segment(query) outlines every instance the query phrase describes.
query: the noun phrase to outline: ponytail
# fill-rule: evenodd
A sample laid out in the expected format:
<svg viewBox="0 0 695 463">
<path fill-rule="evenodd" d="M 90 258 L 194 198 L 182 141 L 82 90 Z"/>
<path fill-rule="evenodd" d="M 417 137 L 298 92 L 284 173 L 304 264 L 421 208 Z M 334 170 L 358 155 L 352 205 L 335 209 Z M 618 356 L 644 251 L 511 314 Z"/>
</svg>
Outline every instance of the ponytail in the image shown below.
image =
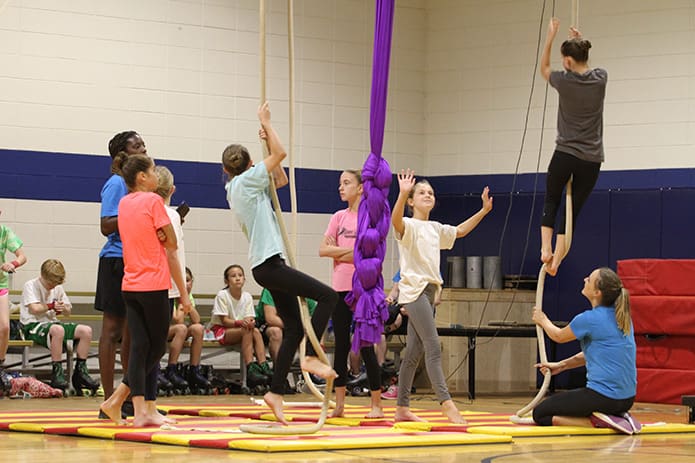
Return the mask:
<svg viewBox="0 0 695 463">
<path fill-rule="evenodd" d="M 620 330 L 626 335 L 630 334 L 631 326 L 631 316 L 629 295 L 629 291 L 624 288 L 620 279 L 616 273 L 611 269 L 607 267 L 599 268 L 599 272 L 596 284 L 597 288 L 601 293 L 601 305 L 607 307 L 614 307 L 616 322 Z"/>
<path fill-rule="evenodd" d="M 122 171 L 123 165 L 128 158 L 128 154 L 124 151 L 119 151 L 112 157 L 111 172 L 112 174 L 116 174 L 123 177 Z"/>
</svg>

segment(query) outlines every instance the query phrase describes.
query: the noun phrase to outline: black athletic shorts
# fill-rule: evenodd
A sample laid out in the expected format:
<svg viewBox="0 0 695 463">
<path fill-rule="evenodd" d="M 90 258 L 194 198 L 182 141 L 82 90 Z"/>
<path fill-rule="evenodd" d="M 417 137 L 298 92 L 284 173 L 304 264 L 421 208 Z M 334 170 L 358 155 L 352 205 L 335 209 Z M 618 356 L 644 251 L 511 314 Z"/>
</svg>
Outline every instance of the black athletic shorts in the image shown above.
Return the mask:
<svg viewBox="0 0 695 463">
<path fill-rule="evenodd" d="M 118 257 L 100 257 L 99 262 L 97 281 L 97 286 L 95 298 L 95 309 L 120 318 L 126 318 L 126 311 L 121 288 L 124 272 L 124 263 L 122 258 Z"/>
</svg>

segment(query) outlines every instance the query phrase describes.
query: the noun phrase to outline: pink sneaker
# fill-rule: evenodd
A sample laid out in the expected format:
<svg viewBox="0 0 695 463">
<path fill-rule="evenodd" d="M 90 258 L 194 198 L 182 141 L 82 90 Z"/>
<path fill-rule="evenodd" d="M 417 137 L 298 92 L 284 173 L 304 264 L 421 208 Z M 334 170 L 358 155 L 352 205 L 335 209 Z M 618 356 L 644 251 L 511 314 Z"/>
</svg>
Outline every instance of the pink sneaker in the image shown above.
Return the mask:
<svg viewBox="0 0 695 463">
<path fill-rule="evenodd" d="M 388 389 L 381 394 L 381 398 L 387 400 L 393 400 L 397 399 L 398 395 L 398 386 L 396 385 L 390 385 Z"/>
<path fill-rule="evenodd" d="M 590 416 L 590 420 L 595 428 L 610 428 L 625 434 L 631 435 L 634 433 L 634 429 L 630 422 L 625 418 L 621 416 L 609 415 L 599 412 L 595 412 Z"/>
</svg>

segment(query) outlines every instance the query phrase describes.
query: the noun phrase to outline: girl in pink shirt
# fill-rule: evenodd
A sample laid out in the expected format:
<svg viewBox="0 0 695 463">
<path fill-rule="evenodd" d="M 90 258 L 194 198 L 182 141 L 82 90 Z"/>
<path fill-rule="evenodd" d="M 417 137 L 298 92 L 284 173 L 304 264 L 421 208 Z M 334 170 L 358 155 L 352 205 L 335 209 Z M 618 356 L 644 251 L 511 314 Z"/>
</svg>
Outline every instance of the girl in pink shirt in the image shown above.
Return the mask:
<svg viewBox="0 0 695 463">
<path fill-rule="evenodd" d="M 171 313 L 168 296 L 172 277 L 180 292 L 180 306 L 186 314 L 191 310 L 191 304 L 176 253 L 177 245 L 176 235 L 164 206 L 163 199 L 155 193 L 158 183 L 152 159 L 144 155 L 132 155 L 125 162 L 121 172 L 130 192 L 120 202 L 118 210 L 118 227 L 123 244 L 124 272 L 122 290 L 127 312 L 127 321 L 131 336 L 130 361 L 127 375 L 111 397 L 101 405 L 101 411 L 118 424 L 123 424 L 120 411 L 122 404 L 131 392 L 135 412 L 133 426 L 158 426 L 171 421 L 158 413 L 155 404 L 157 393 L 157 380 L 161 358 L 165 352 Z"/>
<path fill-rule="evenodd" d="M 353 262 L 353 252 L 357 230 L 358 208 L 362 193 L 361 171 L 347 170 L 341 174 L 339 188 L 340 199 L 348 203 L 348 208 L 337 212 L 332 216 L 319 250 L 319 255 L 323 257 L 331 257 L 334 262 L 332 284 L 339 297 L 332 317 L 335 336 L 335 346 L 334 369 L 338 375 L 335 381 L 336 405 L 332 417 L 343 417 L 348 372 L 347 361 L 351 343 L 350 339 L 353 316 L 352 308 L 346 304 L 345 298 L 352 289 L 352 280 L 355 269 Z M 373 345 L 361 348 L 360 352 L 366 366 L 371 398 L 371 409 L 367 416 L 369 418 L 380 418 L 384 416 L 381 404 L 381 373 Z"/>
</svg>

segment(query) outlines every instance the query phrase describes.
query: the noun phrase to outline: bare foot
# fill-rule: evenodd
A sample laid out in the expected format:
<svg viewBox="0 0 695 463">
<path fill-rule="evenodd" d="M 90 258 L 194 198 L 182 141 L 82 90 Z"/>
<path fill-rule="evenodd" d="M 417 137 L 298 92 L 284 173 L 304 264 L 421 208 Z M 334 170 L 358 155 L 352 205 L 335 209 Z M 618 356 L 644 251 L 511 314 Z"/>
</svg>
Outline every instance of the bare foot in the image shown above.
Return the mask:
<svg viewBox="0 0 695 463">
<path fill-rule="evenodd" d="M 370 411 L 366 416 L 365 414 L 365 418 L 384 418 L 383 408 L 376 406 L 372 406 L 371 410 Z"/>
<path fill-rule="evenodd" d="M 283 405 L 283 396 L 281 395 L 270 392 L 267 392 L 264 396 L 264 402 L 268 405 L 278 421 L 284 425 L 288 425 L 288 422 L 285 420 L 282 407 Z"/>
<path fill-rule="evenodd" d="M 344 417 L 344 407 L 341 403 L 341 405 L 336 404 L 336 406 L 330 416 L 331 418 L 335 418 Z"/>
<path fill-rule="evenodd" d="M 552 250 L 550 249 L 542 249 L 541 252 L 541 261 L 546 264 L 550 264 L 552 260 L 553 256 Z"/>
<path fill-rule="evenodd" d="M 174 418 L 169 417 L 160 415 L 162 417 L 165 424 L 176 424 L 177 422 L 178 421 Z"/>
<path fill-rule="evenodd" d="M 122 419 L 121 412 L 121 405 L 114 401 L 108 400 L 103 402 L 100 409 L 104 414 L 108 416 L 111 421 L 118 425 L 124 425 L 125 421 Z"/>
<path fill-rule="evenodd" d="M 301 368 L 306 371 L 324 379 L 332 378 L 336 378 L 337 374 L 330 365 L 322 363 L 317 357 L 311 356 L 306 356 L 304 360 L 301 363 Z"/>
<path fill-rule="evenodd" d="M 466 420 L 462 418 L 458 410 L 452 400 L 447 400 L 442 403 L 442 414 L 451 422 L 457 424 L 466 424 Z"/>
<path fill-rule="evenodd" d="M 149 414 L 138 415 L 134 417 L 133 422 L 133 427 L 146 427 L 155 426 L 159 427 L 166 423 L 164 417 L 158 413 L 154 414 L 155 415 Z"/>
<path fill-rule="evenodd" d="M 417 422 L 421 422 L 425 421 L 417 416 L 411 412 L 409 408 L 407 407 L 398 406 L 394 415 L 394 421 L 397 422 L 412 421 Z"/>
</svg>

